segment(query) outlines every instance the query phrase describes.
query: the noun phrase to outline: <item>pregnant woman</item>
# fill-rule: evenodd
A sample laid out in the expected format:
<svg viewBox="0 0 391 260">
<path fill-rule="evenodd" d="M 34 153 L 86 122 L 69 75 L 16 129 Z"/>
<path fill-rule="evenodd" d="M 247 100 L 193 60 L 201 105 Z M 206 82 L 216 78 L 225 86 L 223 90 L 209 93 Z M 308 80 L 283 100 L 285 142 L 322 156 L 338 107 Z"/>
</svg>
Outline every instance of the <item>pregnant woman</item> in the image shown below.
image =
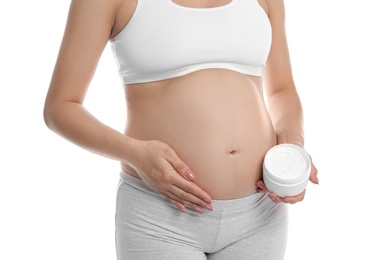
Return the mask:
<svg viewBox="0 0 391 260">
<path fill-rule="evenodd" d="M 116 218 L 116 246 L 118 260 L 170 259 L 194 259 L 283 259 L 287 237 L 287 216 L 286 204 L 301 201 L 304 197 L 304 192 L 298 196 L 281 198 L 267 191 L 262 180 L 262 164 L 266 152 L 276 144 L 289 143 L 304 146 L 302 108 L 292 77 L 284 23 L 284 4 L 281 0 L 72 0 L 66 28 L 46 100 L 44 112 L 45 121 L 49 128 L 78 145 L 93 152 L 121 162 L 120 182 L 118 188 Z M 100 122 L 83 107 L 83 101 L 101 54 L 108 42 L 111 46 L 123 84 L 127 107 L 127 122 L 124 132 L 119 132 Z M 310 180 L 317 184 L 316 170 L 313 164 Z M 266 106 L 264 92 L 268 101 Z"/>
</svg>

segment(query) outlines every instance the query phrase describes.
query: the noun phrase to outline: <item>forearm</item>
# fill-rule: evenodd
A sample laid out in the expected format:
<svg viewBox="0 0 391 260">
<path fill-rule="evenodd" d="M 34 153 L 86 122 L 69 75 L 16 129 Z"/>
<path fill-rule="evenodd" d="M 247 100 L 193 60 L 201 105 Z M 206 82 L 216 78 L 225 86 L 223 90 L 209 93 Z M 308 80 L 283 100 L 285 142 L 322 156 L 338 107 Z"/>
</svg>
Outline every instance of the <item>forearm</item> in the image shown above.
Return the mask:
<svg viewBox="0 0 391 260">
<path fill-rule="evenodd" d="M 136 145 L 136 140 L 124 135 L 102 123 L 93 116 L 79 103 L 70 101 L 61 101 L 54 105 L 46 104 L 44 112 L 44 116 L 45 122 L 50 129 L 60 135 L 77 145 L 92 152 L 109 158 L 127 163 L 132 153 L 133 153 L 131 149 Z"/>
<path fill-rule="evenodd" d="M 277 138 L 277 143 L 291 143 L 296 144 L 300 146 L 304 146 L 304 135 L 303 116 L 303 112 L 301 102 L 296 90 L 293 86 L 288 88 L 285 88 L 275 93 L 271 96 L 268 99 L 269 110 L 275 130 Z"/>
</svg>

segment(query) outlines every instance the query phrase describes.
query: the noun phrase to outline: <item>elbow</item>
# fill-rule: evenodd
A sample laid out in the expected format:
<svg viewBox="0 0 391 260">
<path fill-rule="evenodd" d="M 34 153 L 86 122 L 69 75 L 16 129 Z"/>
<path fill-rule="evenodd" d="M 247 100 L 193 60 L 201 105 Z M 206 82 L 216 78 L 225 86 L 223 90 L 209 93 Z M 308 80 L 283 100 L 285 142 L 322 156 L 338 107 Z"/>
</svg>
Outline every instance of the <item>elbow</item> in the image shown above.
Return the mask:
<svg viewBox="0 0 391 260">
<path fill-rule="evenodd" d="M 52 121 L 53 121 L 51 108 L 48 104 L 47 101 L 44 106 L 43 113 L 43 119 L 46 126 L 50 129 L 52 129 L 52 123 L 53 125 Z"/>
<path fill-rule="evenodd" d="M 50 130 L 54 131 L 55 127 L 56 117 L 56 107 L 55 102 L 51 102 L 47 100 L 46 99 L 43 110 L 43 119 L 45 124 Z"/>
<path fill-rule="evenodd" d="M 80 104 L 72 101 L 67 101 L 55 99 L 54 100 L 46 99 L 43 110 L 43 119 L 45 124 L 49 129 L 58 134 L 64 135 L 72 120 L 76 118 L 71 114 L 75 112 L 75 104 Z"/>
</svg>

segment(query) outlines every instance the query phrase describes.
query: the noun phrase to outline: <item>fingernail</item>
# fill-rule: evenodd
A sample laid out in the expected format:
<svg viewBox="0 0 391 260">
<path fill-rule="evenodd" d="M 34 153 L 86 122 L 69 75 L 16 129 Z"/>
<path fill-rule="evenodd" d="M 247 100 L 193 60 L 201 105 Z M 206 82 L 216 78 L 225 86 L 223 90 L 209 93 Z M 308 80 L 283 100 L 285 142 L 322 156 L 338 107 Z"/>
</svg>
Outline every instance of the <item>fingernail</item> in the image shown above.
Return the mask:
<svg viewBox="0 0 391 260">
<path fill-rule="evenodd" d="M 204 202 L 208 203 L 206 204 L 211 204 L 212 202 L 210 199 L 206 198 L 202 199 L 204 200 Z"/>
<path fill-rule="evenodd" d="M 319 185 L 319 180 L 317 176 L 315 174 L 315 180 L 314 180 L 317 185 Z"/>
<path fill-rule="evenodd" d="M 209 204 L 205 206 L 206 209 L 210 211 L 213 211 L 213 209 L 212 205 Z"/>
<path fill-rule="evenodd" d="M 195 177 L 193 173 L 192 172 L 188 172 L 186 173 L 186 177 L 188 180 L 192 180 L 191 181 L 195 179 Z"/>
<path fill-rule="evenodd" d="M 276 201 L 276 197 L 270 194 L 268 196 L 272 201 Z"/>
<path fill-rule="evenodd" d="M 203 212 L 202 208 L 197 206 L 198 207 L 194 207 L 194 210 L 201 214 L 203 214 Z"/>
<path fill-rule="evenodd" d="M 179 205 L 181 206 L 178 206 L 180 211 L 183 213 L 186 213 L 186 207 L 183 205 Z"/>
<path fill-rule="evenodd" d="M 265 190 L 265 186 L 261 183 L 258 183 L 257 185 L 260 189 Z"/>
</svg>

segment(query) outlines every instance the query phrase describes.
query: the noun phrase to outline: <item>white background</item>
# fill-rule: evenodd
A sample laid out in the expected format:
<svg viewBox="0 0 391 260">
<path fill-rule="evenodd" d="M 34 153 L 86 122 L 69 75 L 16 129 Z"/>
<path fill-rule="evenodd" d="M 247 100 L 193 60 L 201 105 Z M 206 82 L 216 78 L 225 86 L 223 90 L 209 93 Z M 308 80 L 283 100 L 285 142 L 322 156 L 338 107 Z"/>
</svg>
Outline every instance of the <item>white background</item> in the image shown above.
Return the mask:
<svg viewBox="0 0 391 260">
<path fill-rule="evenodd" d="M 389 189 L 391 180 L 390 101 L 391 40 L 390 33 L 391 19 L 387 0 L 332 0 L 324 1 L 302 0 L 286 0 L 288 36 L 295 79 L 305 109 L 306 147 L 319 170 L 320 186 L 309 185 L 305 201 L 291 206 L 290 233 L 286 259 L 391 259 L 390 244 L 391 224 Z M 8 260 L 21 259 L 115 259 L 114 232 L 115 195 L 119 168 L 118 163 L 87 152 L 52 133 L 45 127 L 42 116 L 43 104 L 65 24 L 70 0 L 2 1 L 0 5 L 0 123 L 0 259 Z M 108 47 L 103 55 L 87 97 L 86 107 L 103 122 L 121 131 L 124 123 L 125 107 L 122 89 L 111 52 Z"/>
</svg>

